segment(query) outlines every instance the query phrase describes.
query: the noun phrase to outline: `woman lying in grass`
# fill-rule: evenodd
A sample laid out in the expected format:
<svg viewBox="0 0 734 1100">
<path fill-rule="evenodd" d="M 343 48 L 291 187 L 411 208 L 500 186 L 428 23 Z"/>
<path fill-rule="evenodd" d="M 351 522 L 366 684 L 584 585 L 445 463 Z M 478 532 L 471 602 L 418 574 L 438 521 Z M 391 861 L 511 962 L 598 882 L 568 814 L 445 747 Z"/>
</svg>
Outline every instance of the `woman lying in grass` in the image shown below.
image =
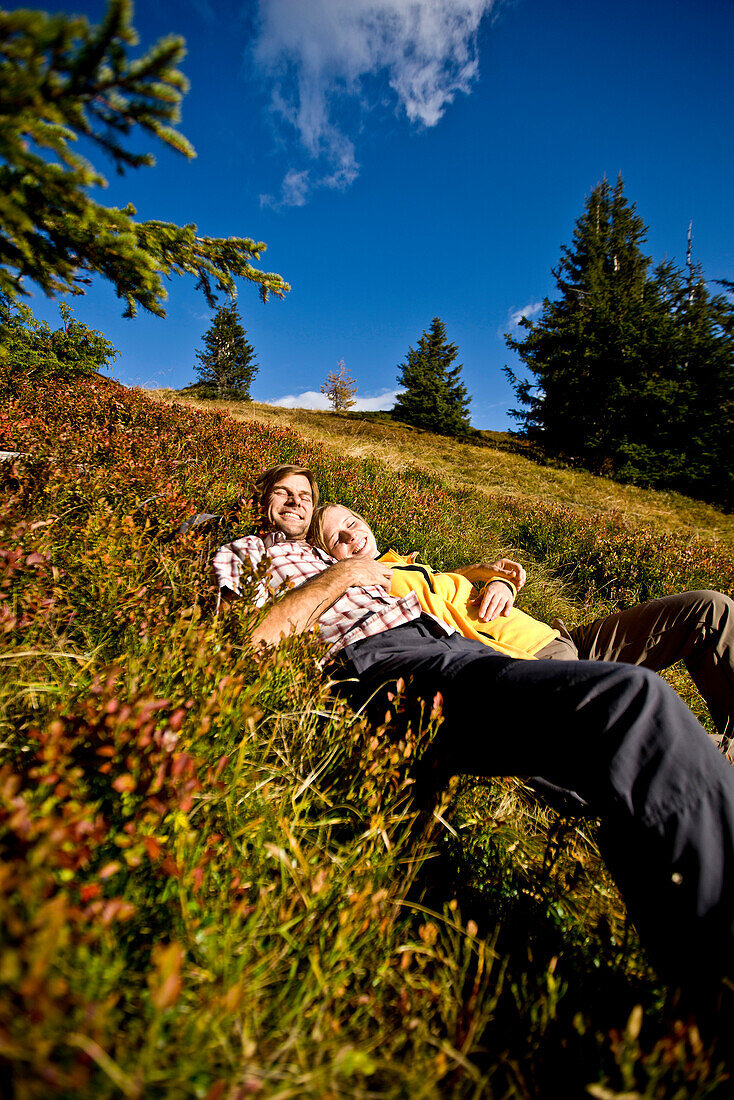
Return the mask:
<svg viewBox="0 0 734 1100">
<path fill-rule="evenodd" d="M 392 568 L 391 596 L 401 597 L 415 591 L 423 608 L 449 624 L 466 637 L 481 641 L 512 657 L 530 659 L 558 638 L 558 631 L 532 618 L 513 606 L 515 596 L 525 580 L 525 570 L 517 563 L 504 559 L 495 562 L 496 572 L 492 576 L 492 566 L 484 566 L 482 579 L 472 577 L 471 569 L 438 574 L 417 560 L 417 552 L 404 556 L 391 549 L 380 555 L 374 534 L 365 520 L 358 514 L 340 505 L 328 503 L 315 509 L 307 540 L 338 560 L 354 557 L 377 558 Z M 478 592 L 474 580 L 485 582 Z"/>
<path fill-rule="evenodd" d="M 487 581 L 487 566 L 481 578 L 472 576 L 472 569 L 440 574 L 417 562 L 415 553 L 404 556 L 390 550 L 380 556 L 374 534 L 362 516 L 340 505 L 327 503 L 314 510 L 307 540 L 338 560 L 354 557 L 377 558 L 392 568 L 390 594 L 399 597 L 415 591 L 422 608 L 449 624 L 466 637 L 477 639 L 509 656 L 526 659 L 601 660 L 639 665 L 658 672 L 682 660 L 703 697 L 721 736 L 722 751 L 728 750 L 734 730 L 734 601 L 715 591 L 686 592 L 643 603 L 568 631 L 549 627 L 514 607 L 514 597 L 526 578 L 522 567 L 505 559 L 495 563 L 497 574 Z M 479 581 L 485 585 L 478 594 L 473 581 Z"/>
</svg>

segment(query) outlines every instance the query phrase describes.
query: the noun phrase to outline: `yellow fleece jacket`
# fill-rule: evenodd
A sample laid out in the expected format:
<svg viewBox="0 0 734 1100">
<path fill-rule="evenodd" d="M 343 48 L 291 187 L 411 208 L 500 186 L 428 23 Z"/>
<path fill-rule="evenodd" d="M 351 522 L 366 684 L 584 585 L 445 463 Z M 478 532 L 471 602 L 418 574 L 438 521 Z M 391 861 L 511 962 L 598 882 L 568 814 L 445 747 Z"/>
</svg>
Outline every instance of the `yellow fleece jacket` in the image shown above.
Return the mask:
<svg viewBox="0 0 734 1100">
<path fill-rule="evenodd" d="M 405 557 L 390 549 L 378 559 L 393 567 L 390 594 L 399 597 L 415 592 L 423 609 L 452 626 L 464 636 L 478 640 L 508 656 L 524 659 L 535 659 L 534 654 L 558 636 L 558 631 L 515 608 L 509 614 L 487 622 L 479 621 L 477 606 L 470 603 L 477 593 L 469 579 L 458 573 L 436 573 L 427 566 L 416 561 L 416 552 Z"/>
</svg>

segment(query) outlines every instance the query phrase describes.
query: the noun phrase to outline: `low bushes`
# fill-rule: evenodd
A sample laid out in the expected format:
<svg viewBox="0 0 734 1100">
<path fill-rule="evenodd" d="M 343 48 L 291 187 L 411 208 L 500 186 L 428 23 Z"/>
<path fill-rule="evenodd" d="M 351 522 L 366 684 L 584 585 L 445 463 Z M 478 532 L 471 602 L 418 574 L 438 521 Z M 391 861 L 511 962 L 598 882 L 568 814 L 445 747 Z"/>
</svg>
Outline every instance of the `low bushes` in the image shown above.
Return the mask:
<svg viewBox="0 0 734 1100">
<path fill-rule="evenodd" d="M 661 1096 L 668 1086 L 702 1097 L 717 1079 L 694 1030 L 671 1031 L 658 1014 L 660 993 L 625 926 L 623 910 L 599 863 L 591 833 L 572 828 L 558 844 L 551 817 L 513 783 L 462 784 L 449 807 L 413 806 L 410 765 L 432 734 L 396 702 L 388 722 L 377 731 L 334 701 L 321 683 L 318 644 L 295 638 L 262 661 L 247 646 L 254 613 L 245 604 L 218 618 L 208 561 L 216 544 L 251 521 L 247 485 L 263 466 L 292 460 L 313 467 L 324 493 L 358 507 L 375 525 L 381 542 L 420 550 L 433 565 L 454 564 L 514 547 L 527 548 L 584 593 L 603 583 L 615 599 L 732 569 L 725 552 L 658 540 L 632 528 L 591 525 L 563 509 L 529 509 L 502 497 L 480 514 L 473 494 L 452 491 L 421 472 L 395 474 L 371 460 L 346 461 L 286 430 L 240 425 L 222 416 L 152 405 L 141 395 L 95 377 L 52 389 L 15 379 L 0 416 L 0 447 L 24 456 L 2 466 L 0 593 L 2 762 L 0 766 L 0 1081 L 16 1097 L 183 1097 L 538 1096 L 561 1080 L 569 1096 L 592 1084 Z M 178 534 L 182 521 L 200 512 L 222 516 Z M 642 1032 L 634 1009 L 639 1002 L 651 1013 Z"/>
</svg>

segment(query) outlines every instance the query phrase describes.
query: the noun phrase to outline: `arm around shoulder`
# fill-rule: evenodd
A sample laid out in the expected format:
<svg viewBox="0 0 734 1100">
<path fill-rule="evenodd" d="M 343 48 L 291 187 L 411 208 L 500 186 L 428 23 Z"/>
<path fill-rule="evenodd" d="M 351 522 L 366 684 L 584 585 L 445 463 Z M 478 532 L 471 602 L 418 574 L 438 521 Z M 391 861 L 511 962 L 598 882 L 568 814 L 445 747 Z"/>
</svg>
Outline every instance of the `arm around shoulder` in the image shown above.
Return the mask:
<svg viewBox="0 0 734 1100">
<path fill-rule="evenodd" d="M 380 585 L 389 591 L 392 573 L 390 567 L 376 561 L 351 558 L 333 564 L 298 587 L 286 593 L 275 603 L 252 633 L 253 642 L 274 646 L 285 637 L 302 633 L 316 625 L 321 616 L 352 586 Z"/>
</svg>

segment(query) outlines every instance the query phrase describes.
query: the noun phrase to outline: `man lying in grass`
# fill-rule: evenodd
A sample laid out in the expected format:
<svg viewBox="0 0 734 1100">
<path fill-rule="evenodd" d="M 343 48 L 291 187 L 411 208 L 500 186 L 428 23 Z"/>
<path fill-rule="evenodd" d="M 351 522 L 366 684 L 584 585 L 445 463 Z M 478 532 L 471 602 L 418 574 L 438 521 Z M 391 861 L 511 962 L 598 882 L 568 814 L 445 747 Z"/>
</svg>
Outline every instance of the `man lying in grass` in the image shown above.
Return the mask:
<svg viewBox="0 0 734 1100">
<path fill-rule="evenodd" d="M 277 467 L 260 477 L 259 498 L 268 533 L 236 540 L 218 552 L 214 562 L 221 588 L 234 595 L 242 562 L 267 562 L 268 575 L 255 600 L 269 609 L 253 632 L 253 640 L 269 646 L 316 625 L 327 649 L 325 670 L 358 706 L 404 678 L 411 693 L 430 704 L 439 696 L 443 720 L 428 753 L 438 774 L 542 776 L 551 783 L 578 792 L 601 818 L 600 846 L 653 961 L 670 981 L 713 989 L 723 976 L 734 977 L 734 771 L 678 696 L 654 671 L 620 661 L 517 658 L 473 638 L 464 637 L 444 620 L 423 609 L 415 591 L 392 595 L 393 569 L 378 559 L 365 531 L 360 533 L 356 552 L 339 560 L 305 541 L 318 491 L 311 473 L 297 467 Z M 507 610 L 509 588 L 500 577 L 513 566 L 499 562 L 469 568 L 485 586 L 478 610 L 487 620 L 499 600 Z M 335 531 L 343 531 L 342 516 L 338 513 Z M 295 586 L 277 595 L 288 581 Z"/>
</svg>

